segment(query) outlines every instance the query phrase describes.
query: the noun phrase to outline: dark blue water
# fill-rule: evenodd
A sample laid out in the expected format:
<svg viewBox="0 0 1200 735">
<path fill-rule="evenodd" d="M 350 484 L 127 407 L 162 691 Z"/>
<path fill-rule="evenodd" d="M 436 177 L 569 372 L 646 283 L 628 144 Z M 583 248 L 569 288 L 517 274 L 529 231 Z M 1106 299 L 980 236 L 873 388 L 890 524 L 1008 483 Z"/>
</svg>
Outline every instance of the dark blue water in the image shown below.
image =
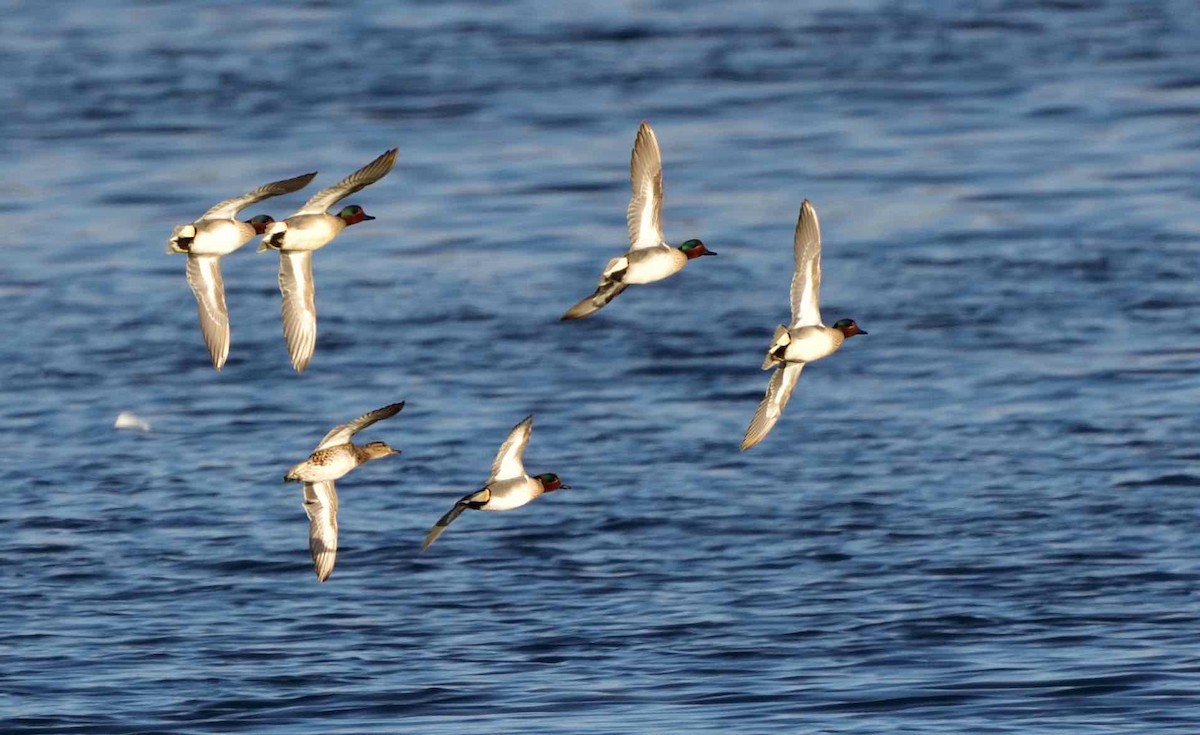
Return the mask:
<svg viewBox="0 0 1200 735">
<path fill-rule="evenodd" d="M 0 48 L 0 425 L 4 444 L 0 466 L 0 730 L 6 733 L 1064 733 L 1194 733 L 1200 730 L 1200 452 L 1200 292 L 1200 9 L 1192 2 L 828 2 L 612 4 L 315 2 L 279 10 L 233 3 L 8 3 Z M 163 253 L 172 226 L 262 182 L 317 169 L 325 186 L 395 144 L 402 150 L 395 172 L 353 199 L 379 218 L 346 233 L 315 256 L 320 337 L 310 370 L 293 374 L 282 342 L 274 256 L 242 250 L 224 261 L 234 343 L 224 373 L 210 368 L 180 259 Z M 808 371 L 776 432 L 748 455 L 736 448 L 767 379 L 758 367 L 774 326 L 786 318 L 793 221 L 804 196 L 819 207 L 825 237 L 824 316 L 856 318 L 870 333 Z M 625 245 L 628 154 L 640 119 L 654 124 L 665 156 L 667 239 L 702 238 L 720 254 L 653 288 L 636 288 L 584 323 L 556 321 Z M 311 571 L 299 490 L 278 480 L 332 425 L 399 398 L 409 408 L 369 433 L 404 450 L 341 481 L 341 554 L 332 580 L 319 586 Z M 415 553 L 426 529 L 459 496 L 478 487 L 505 432 L 530 411 L 537 415 L 527 466 L 560 474 L 576 488 L 508 514 L 468 513 L 423 557 Z M 116 414 L 130 410 L 152 423 L 148 434 L 113 431 Z M 302 195 L 247 211 L 287 215 Z"/>
</svg>

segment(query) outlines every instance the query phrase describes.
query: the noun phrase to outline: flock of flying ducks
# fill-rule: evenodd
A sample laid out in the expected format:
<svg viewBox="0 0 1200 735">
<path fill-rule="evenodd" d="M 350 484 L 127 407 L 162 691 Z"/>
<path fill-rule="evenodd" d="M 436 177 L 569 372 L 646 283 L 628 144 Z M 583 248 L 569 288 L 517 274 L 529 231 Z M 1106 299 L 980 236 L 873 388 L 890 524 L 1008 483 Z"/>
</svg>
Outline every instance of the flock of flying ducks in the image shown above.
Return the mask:
<svg viewBox="0 0 1200 735">
<path fill-rule="evenodd" d="M 316 315 L 311 253 L 325 246 L 348 226 L 373 219 L 358 205 L 348 205 L 331 215 L 328 210 L 343 199 L 388 175 L 396 161 L 395 147 L 332 186 L 317 192 L 294 214 L 281 222 L 262 214 L 245 221 L 236 219 L 240 211 L 262 200 L 302 190 L 316 176 L 315 172 L 266 184 L 246 194 L 220 202 L 194 222 L 176 227 L 168 241 L 168 252 L 188 255 L 186 276 L 198 303 L 200 327 L 214 367 L 220 371 L 229 353 L 230 331 L 219 259 L 258 235 L 263 236 L 258 250 L 278 250 L 284 336 L 294 370 L 302 372 L 313 357 L 316 341 Z M 819 307 L 821 241 L 817 213 L 807 199 L 801 206 L 794 237 L 795 270 L 791 285 L 791 322 L 777 327 L 761 368 L 775 371 L 740 443 L 743 451 L 762 441 L 777 423 L 805 365 L 835 353 L 849 337 L 866 333 L 850 318 L 825 326 Z M 630 245 L 626 253 L 609 261 L 593 294 L 573 305 L 561 320 L 583 319 L 607 305 L 629 286 L 657 282 L 678 272 L 692 259 L 715 254 L 696 238 L 674 247 L 665 241 L 660 218 L 663 195 L 661 152 L 650 124 L 641 122 L 631 156 L 632 196 L 626 213 Z M 307 459 L 291 468 L 284 480 L 303 483 L 304 507 L 310 521 L 309 546 L 318 580 L 325 581 L 334 569 L 338 538 L 336 481 L 363 463 L 400 453 L 382 441 L 357 445 L 351 440 L 360 431 L 403 410 L 404 402 L 382 407 L 330 430 Z M 430 530 L 421 547 L 423 553 L 464 510 L 504 511 L 520 507 L 545 493 L 568 488 L 555 473 L 528 475 L 521 460 L 531 435 L 533 419 L 529 416 L 512 429 L 499 451 L 484 487 L 461 498 Z"/>
</svg>

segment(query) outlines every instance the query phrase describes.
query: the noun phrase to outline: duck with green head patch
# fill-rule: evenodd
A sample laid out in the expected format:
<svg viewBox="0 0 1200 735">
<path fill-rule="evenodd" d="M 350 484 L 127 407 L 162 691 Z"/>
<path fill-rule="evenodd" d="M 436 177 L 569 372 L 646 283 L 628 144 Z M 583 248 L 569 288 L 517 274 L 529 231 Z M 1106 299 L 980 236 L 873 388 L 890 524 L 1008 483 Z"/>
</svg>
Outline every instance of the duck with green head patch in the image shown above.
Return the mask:
<svg viewBox="0 0 1200 735">
<path fill-rule="evenodd" d="M 655 134 L 647 122 L 642 121 L 631 156 L 631 184 L 633 193 L 627 209 L 627 225 L 631 244 L 627 253 L 610 261 L 605 268 L 594 293 L 576 304 L 562 316 L 562 320 L 580 319 L 591 315 L 609 303 L 630 285 L 648 284 L 668 277 L 680 271 L 689 260 L 714 254 L 699 239 L 689 239 L 677 248 L 665 242 L 661 221 L 661 212 L 663 193 L 661 154 Z"/>
<path fill-rule="evenodd" d="M 531 435 L 533 418 L 529 416 L 512 429 L 499 451 L 493 463 L 488 481 L 482 489 L 467 495 L 456 502 L 455 506 L 438 520 L 428 533 L 421 546 L 422 553 L 442 534 L 449 524 L 466 510 L 505 511 L 521 507 L 543 494 L 568 488 L 555 473 L 546 473 L 533 476 L 526 474 L 522 457 Z"/>
<path fill-rule="evenodd" d="M 281 222 L 277 222 L 266 229 L 258 250 L 274 249 L 280 252 L 279 283 L 282 299 L 282 313 L 285 338 L 293 367 L 298 372 L 303 372 L 315 351 L 316 330 L 316 316 L 312 270 L 312 252 L 325 246 L 348 226 L 375 219 L 357 205 L 348 205 L 335 214 L 328 214 L 327 209 L 346 197 L 383 178 L 394 166 L 398 150 L 393 148 L 336 184 L 319 192 L 307 201 L 299 211 Z"/>
<path fill-rule="evenodd" d="M 220 258 L 237 250 L 257 234 L 263 234 L 274 221 L 269 215 L 258 215 L 244 222 L 235 218 L 240 211 L 262 200 L 296 191 L 307 185 L 317 173 L 313 172 L 296 177 L 268 183 L 246 194 L 225 200 L 215 205 L 194 222 L 176 227 L 168 241 L 168 253 L 188 255 L 186 277 L 197 301 L 201 329 L 214 368 L 221 370 L 227 358 L 230 340 L 230 332 L 220 262 Z"/>
<path fill-rule="evenodd" d="M 795 271 L 791 286 L 792 321 L 790 326 L 778 326 L 762 366 L 764 370 L 775 369 L 764 396 L 747 429 L 740 448 L 744 451 L 763 440 L 775 425 L 787 403 L 805 365 L 836 352 L 847 338 L 866 333 L 851 319 L 840 319 L 831 327 L 822 324 L 819 303 L 819 294 L 821 282 L 821 244 L 818 217 L 811 203 L 806 199 L 802 204 L 794 236 Z"/>
</svg>

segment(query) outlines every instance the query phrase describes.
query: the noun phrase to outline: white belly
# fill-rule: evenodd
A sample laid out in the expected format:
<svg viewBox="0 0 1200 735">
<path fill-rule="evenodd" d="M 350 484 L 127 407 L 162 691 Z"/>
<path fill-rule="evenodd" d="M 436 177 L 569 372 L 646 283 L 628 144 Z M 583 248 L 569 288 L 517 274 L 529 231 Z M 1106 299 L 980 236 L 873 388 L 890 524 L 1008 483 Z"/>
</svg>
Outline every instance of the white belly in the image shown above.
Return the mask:
<svg viewBox="0 0 1200 735">
<path fill-rule="evenodd" d="M 627 272 L 621 279 L 624 284 L 646 284 L 661 280 L 675 274 L 683 268 L 687 261 L 687 256 L 676 248 L 654 248 L 634 251 L 628 254 L 629 264 Z"/>
<path fill-rule="evenodd" d="M 505 511 L 520 507 L 528 503 L 541 494 L 541 483 L 534 479 L 528 477 L 496 482 L 490 485 L 491 495 L 489 502 L 481 509 L 491 511 Z"/>
<path fill-rule="evenodd" d="M 786 348 L 784 359 L 790 362 L 813 362 L 829 355 L 836 351 L 840 346 L 842 341 L 840 332 L 830 328 L 818 325 L 799 327 L 788 331 L 791 341 Z"/>
</svg>

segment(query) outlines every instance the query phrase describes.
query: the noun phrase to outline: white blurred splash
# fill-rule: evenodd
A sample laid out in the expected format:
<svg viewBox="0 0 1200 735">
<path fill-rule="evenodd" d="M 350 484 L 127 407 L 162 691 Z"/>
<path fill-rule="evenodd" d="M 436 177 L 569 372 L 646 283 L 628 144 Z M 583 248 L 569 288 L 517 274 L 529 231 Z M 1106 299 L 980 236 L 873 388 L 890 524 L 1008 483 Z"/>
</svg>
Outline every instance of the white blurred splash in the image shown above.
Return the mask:
<svg viewBox="0 0 1200 735">
<path fill-rule="evenodd" d="M 151 428 L 147 421 L 128 411 L 123 411 L 118 415 L 114 424 L 114 428 L 120 430 L 129 430 L 134 431 L 149 432 Z"/>
</svg>

